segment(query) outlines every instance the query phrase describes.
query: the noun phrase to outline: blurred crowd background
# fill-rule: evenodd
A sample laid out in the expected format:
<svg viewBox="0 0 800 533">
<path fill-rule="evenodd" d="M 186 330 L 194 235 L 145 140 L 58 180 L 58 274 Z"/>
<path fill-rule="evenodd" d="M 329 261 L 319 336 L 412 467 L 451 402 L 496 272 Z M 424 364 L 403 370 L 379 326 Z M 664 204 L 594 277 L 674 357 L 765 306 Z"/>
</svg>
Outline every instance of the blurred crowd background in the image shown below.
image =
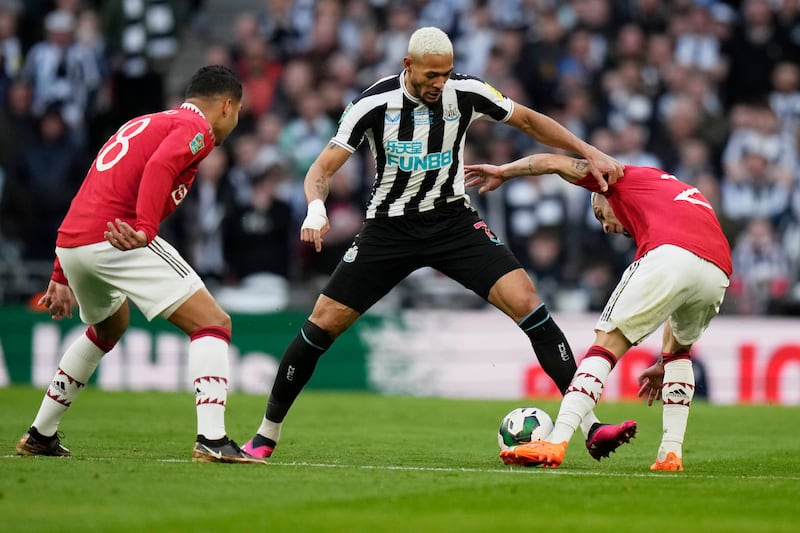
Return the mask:
<svg viewBox="0 0 800 533">
<path fill-rule="evenodd" d="M 732 246 L 735 272 L 723 313 L 800 315 L 800 173 L 797 162 L 800 139 L 800 0 L 193 0 L 0 0 L 0 304 L 23 303 L 45 288 L 52 264 L 55 232 L 96 151 L 120 124 L 134 116 L 180 105 L 184 83 L 201 64 L 227 64 L 242 77 L 246 98 L 239 128 L 202 163 L 192 193 L 160 231 L 191 262 L 227 310 L 261 312 L 309 305 L 360 227 L 375 169 L 365 146 L 332 178 L 328 209 L 332 229 L 320 255 L 299 243 L 299 226 L 306 212 L 301 184 L 306 170 L 334 133 L 346 103 L 379 78 L 400 72 L 409 34 L 422 25 L 435 25 L 446 31 L 454 42 L 456 71 L 481 77 L 513 99 L 555 118 L 580 137 L 628 164 L 658 166 L 699 188 L 715 207 Z M 567 312 L 599 311 L 634 253 L 634 244 L 622 235 L 605 236 L 590 212 L 588 193 L 553 176 L 522 178 L 473 202 L 493 229 L 516 253 L 552 310 Z M 484 302 L 431 270 L 417 271 L 380 304 L 384 307 L 481 307 Z M 503 163 L 544 148 L 508 126 L 478 122 L 470 131 L 465 161 Z"/>
</svg>

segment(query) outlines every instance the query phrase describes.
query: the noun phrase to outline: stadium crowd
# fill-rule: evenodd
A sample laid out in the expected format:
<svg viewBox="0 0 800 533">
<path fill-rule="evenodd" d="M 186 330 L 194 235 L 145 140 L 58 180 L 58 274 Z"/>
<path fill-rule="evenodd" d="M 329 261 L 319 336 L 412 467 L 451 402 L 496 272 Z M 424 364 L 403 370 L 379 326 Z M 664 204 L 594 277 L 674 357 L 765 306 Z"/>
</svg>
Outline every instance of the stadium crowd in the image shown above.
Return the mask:
<svg viewBox="0 0 800 533">
<path fill-rule="evenodd" d="M 230 65 L 244 81 L 245 101 L 240 126 L 202 163 L 187 205 L 161 228 L 229 309 L 258 311 L 308 303 L 359 230 L 372 181 L 373 162 L 364 146 L 332 180 L 327 206 L 331 227 L 321 254 L 299 243 L 299 226 L 306 211 L 302 188 L 303 174 L 335 132 L 338 118 L 349 101 L 375 79 L 396 73 L 412 30 L 429 24 L 444 29 L 454 42 L 456 70 L 480 77 L 514 99 L 555 118 L 577 135 L 627 164 L 662 167 L 695 186 L 714 203 L 733 251 L 734 272 L 723 314 L 800 314 L 800 175 L 800 0 L 253 0 L 251 8 L 239 11 L 231 28 L 215 28 L 203 0 L 0 0 L 0 265 L 25 266 L 52 260 L 55 231 L 90 162 L 90 157 L 121 122 L 136 115 L 176 106 L 183 96 L 166 92 L 188 31 L 204 42 L 203 62 Z M 604 235 L 593 218 L 588 195 L 555 176 L 521 178 L 493 194 L 472 201 L 522 261 L 551 310 L 600 311 L 636 247 L 622 235 Z M 479 122 L 470 129 L 467 163 L 501 163 L 544 149 L 510 128 Z M 443 299 L 461 298 L 465 306 L 484 304 L 432 271 L 420 271 L 409 278 L 391 305 L 434 306 Z M 0 302 L 29 297 L 5 289 L 0 292 Z"/>
</svg>

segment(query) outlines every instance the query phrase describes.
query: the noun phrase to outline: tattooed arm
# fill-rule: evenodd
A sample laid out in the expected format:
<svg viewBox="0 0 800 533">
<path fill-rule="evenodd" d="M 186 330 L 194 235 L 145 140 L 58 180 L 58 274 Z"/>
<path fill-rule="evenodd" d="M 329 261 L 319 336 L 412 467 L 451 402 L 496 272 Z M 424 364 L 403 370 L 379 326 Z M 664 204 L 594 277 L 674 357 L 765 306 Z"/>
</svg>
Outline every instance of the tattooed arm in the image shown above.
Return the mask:
<svg viewBox="0 0 800 533">
<path fill-rule="evenodd" d="M 304 179 L 304 191 L 308 205 L 308 213 L 302 224 L 300 238 L 303 242 L 314 245 L 316 252 L 321 251 L 323 238 L 330 228 L 328 221 L 325 203 L 329 190 L 329 180 L 341 167 L 351 155 L 349 151 L 334 143 L 329 143 L 309 168 Z"/>
<path fill-rule="evenodd" d="M 528 156 L 500 166 L 485 164 L 465 166 L 465 179 L 467 187 L 480 186 L 479 190 L 480 194 L 496 189 L 507 180 L 515 177 L 546 174 L 558 174 L 564 179 L 572 183 L 579 181 L 590 173 L 588 161 L 563 155 L 542 153 Z"/>
<path fill-rule="evenodd" d="M 317 199 L 325 201 L 328 195 L 329 189 L 328 183 L 330 179 L 339 169 L 351 155 L 350 152 L 338 145 L 331 142 L 322 151 L 306 173 L 304 184 L 304 190 L 307 202 L 310 203 Z"/>
</svg>

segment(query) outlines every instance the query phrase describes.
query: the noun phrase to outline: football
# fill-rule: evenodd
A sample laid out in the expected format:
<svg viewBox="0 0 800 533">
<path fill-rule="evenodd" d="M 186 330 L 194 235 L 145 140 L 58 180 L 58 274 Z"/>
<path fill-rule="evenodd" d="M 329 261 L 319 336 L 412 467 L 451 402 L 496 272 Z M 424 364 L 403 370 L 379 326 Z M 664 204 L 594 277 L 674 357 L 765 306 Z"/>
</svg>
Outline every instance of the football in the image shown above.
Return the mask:
<svg viewBox="0 0 800 533">
<path fill-rule="evenodd" d="M 500 450 L 507 450 L 513 446 L 535 440 L 543 439 L 553 430 L 553 422 L 550 416 L 540 408 L 534 407 L 525 407 L 512 410 L 501 421 L 497 437 Z"/>
</svg>

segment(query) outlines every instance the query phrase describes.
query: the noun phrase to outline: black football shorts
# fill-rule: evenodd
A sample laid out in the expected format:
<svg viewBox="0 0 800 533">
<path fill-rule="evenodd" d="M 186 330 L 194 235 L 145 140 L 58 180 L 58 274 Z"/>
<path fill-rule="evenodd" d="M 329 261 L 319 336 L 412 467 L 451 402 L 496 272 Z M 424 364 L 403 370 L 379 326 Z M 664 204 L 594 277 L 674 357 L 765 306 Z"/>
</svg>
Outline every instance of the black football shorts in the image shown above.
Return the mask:
<svg viewBox="0 0 800 533">
<path fill-rule="evenodd" d="M 427 266 L 435 269 L 486 299 L 492 286 L 507 273 L 522 266 L 503 242 L 496 237 L 475 211 L 460 202 L 424 213 L 367 220 L 331 276 L 322 292 L 326 296 L 362 313 L 371 307 L 414 270 Z"/>
</svg>

